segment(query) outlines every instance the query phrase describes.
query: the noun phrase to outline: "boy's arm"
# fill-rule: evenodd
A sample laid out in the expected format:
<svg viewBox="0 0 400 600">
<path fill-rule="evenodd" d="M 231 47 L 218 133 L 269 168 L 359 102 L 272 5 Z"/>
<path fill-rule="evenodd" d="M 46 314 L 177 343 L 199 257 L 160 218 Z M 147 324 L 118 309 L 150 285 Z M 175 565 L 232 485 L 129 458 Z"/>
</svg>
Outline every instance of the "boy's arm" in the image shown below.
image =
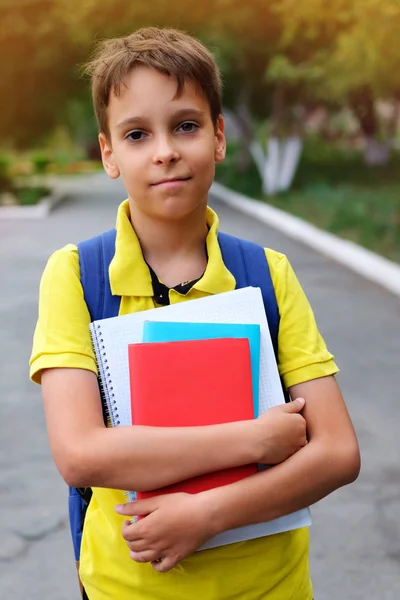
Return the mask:
<svg viewBox="0 0 400 600">
<path fill-rule="evenodd" d="M 198 475 L 222 469 L 255 462 L 275 463 L 283 460 L 305 444 L 305 422 L 299 413 L 301 406 L 283 406 L 258 420 L 224 424 L 207 427 L 176 428 L 128 427 L 106 428 L 104 424 L 96 374 L 83 369 L 56 368 L 44 370 L 42 374 L 42 388 L 50 446 L 56 464 L 62 476 L 69 485 L 76 487 L 103 487 L 132 490 L 153 490 Z"/>
<path fill-rule="evenodd" d="M 222 531 L 248 524 L 271 520 L 308 506 L 318 501 L 341 486 L 351 483 L 357 478 L 360 468 L 360 455 L 355 433 L 338 385 L 334 377 L 330 376 L 292 386 L 290 390 L 291 397 L 303 396 L 306 401 L 303 414 L 306 419 L 309 443 L 305 447 L 282 463 L 266 471 L 232 485 L 210 491 L 204 498 L 210 511 L 215 531 Z"/>
<path fill-rule="evenodd" d="M 234 424 L 230 427 L 222 427 L 216 436 L 212 428 L 162 428 L 130 427 L 108 428 L 104 426 L 96 375 L 89 371 L 74 369 L 50 369 L 42 373 L 42 388 L 50 445 L 56 465 L 66 482 L 75 487 L 91 486 L 123 489 L 150 490 L 205 472 L 254 461 L 254 449 L 249 444 L 245 423 Z M 227 456 L 223 448 L 232 447 Z M 208 451 L 209 446 L 213 448 L 213 452 Z"/>
<path fill-rule="evenodd" d="M 305 398 L 305 407 L 303 411 L 307 424 L 309 443 L 285 461 L 267 470 L 235 483 L 192 496 L 184 494 L 157 497 L 118 507 L 117 511 L 123 516 L 150 515 L 136 523 L 124 522 L 123 535 L 128 544 L 131 557 L 138 562 L 151 562 L 157 571 L 167 571 L 172 568 L 183 558 L 191 554 L 208 539 L 221 532 L 234 528 L 271 520 L 311 505 L 341 486 L 350 483 L 357 477 L 360 467 L 360 456 L 355 434 L 339 388 L 333 376 L 328 376 L 294 386 L 290 390 L 292 397 L 301 396 Z M 160 557 L 164 557 L 162 562 L 156 562 Z"/>
</svg>

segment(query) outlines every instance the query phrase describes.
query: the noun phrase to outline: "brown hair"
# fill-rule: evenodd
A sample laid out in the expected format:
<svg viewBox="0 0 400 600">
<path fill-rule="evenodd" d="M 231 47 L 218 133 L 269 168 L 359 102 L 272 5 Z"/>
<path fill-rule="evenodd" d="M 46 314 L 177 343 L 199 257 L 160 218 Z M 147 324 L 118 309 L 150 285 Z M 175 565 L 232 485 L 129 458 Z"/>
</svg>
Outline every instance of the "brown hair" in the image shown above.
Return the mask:
<svg viewBox="0 0 400 600">
<path fill-rule="evenodd" d="M 212 120 L 215 126 L 222 110 L 220 73 L 213 56 L 209 50 L 196 39 L 181 31 L 167 28 L 148 27 L 139 30 L 125 37 L 106 40 L 99 43 L 91 60 L 85 67 L 85 73 L 91 75 L 93 104 L 100 131 L 109 136 L 107 110 L 111 92 L 119 96 L 126 76 L 136 66 L 146 66 L 159 72 L 177 78 L 177 97 L 181 95 L 185 82 L 194 83 L 207 99 L 210 107 Z"/>
</svg>

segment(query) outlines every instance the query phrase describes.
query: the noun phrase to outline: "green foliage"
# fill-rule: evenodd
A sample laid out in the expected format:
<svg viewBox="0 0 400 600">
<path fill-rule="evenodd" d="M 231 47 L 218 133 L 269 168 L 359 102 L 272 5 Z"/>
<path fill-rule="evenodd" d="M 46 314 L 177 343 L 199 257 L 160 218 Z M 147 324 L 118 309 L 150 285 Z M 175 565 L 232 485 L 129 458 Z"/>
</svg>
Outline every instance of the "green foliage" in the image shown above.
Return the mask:
<svg viewBox="0 0 400 600">
<path fill-rule="evenodd" d="M 36 204 L 42 199 L 50 194 L 49 188 L 43 187 L 31 187 L 25 186 L 27 187 L 20 187 L 15 189 L 14 192 L 18 200 L 19 204 L 23 206 Z"/>
<path fill-rule="evenodd" d="M 312 85 L 314 97 L 328 101 L 337 100 L 345 103 L 354 90 L 368 87 L 372 92 L 374 97 L 391 97 L 399 91 L 399 84 L 393 75 L 400 69 L 400 48 L 398 44 L 398 33 L 400 26 L 400 4 L 397 0 L 332 0 L 328 3 L 324 0 L 308 0 L 302 3 L 295 0 L 280 0 L 276 10 L 285 26 L 282 38 L 282 49 L 292 68 L 282 72 L 282 79 L 293 78 L 293 70 L 306 77 Z"/>
<path fill-rule="evenodd" d="M 12 180 L 10 171 L 11 163 L 11 157 L 4 152 L 0 152 L 0 192 L 9 190 L 11 186 L 11 182 Z"/>
<path fill-rule="evenodd" d="M 39 152 L 32 154 L 31 158 L 34 169 L 34 172 L 38 174 L 42 174 L 46 172 L 47 167 L 51 164 L 51 160 L 50 156 L 46 153 L 42 152 Z"/>
<path fill-rule="evenodd" d="M 261 186 L 261 179 L 257 167 L 252 161 L 247 171 L 243 173 L 238 173 L 235 161 L 235 153 L 232 144 L 224 162 L 216 165 L 216 180 L 228 187 L 251 197 L 259 197 Z"/>
<path fill-rule="evenodd" d="M 9 173 L 11 164 L 11 158 L 8 154 L 4 153 L 0 153 L 0 177 L 7 177 Z"/>
<path fill-rule="evenodd" d="M 286 81 L 285 83 L 295 85 L 305 82 L 319 81 L 324 72 L 320 65 L 312 64 L 306 62 L 297 64 L 293 64 L 288 57 L 282 54 L 278 54 L 272 58 L 266 72 L 266 76 L 269 81 L 274 82 Z"/>
<path fill-rule="evenodd" d="M 72 98 L 68 104 L 67 111 L 67 121 L 68 131 L 70 135 L 70 140 L 81 147 L 86 149 L 93 144 L 98 144 L 97 138 L 98 134 L 98 129 L 96 119 L 93 110 L 91 97 L 87 89 L 86 93 L 82 93 L 79 97 Z"/>
<path fill-rule="evenodd" d="M 265 76 L 267 65 L 278 49 L 281 32 L 281 24 L 272 11 L 275 0 L 253 0 L 247 3 L 240 0 L 215 0 L 213 11 L 210 17 L 208 27 L 204 28 L 203 40 L 210 45 L 218 48 L 217 55 L 224 77 L 224 104 L 228 107 L 235 110 L 244 102 L 249 107 L 253 116 L 260 119 L 264 119 L 271 113 L 271 106 L 272 88 Z"/>
<path fill-rule="evenodd" d="M 13 3 L 8 0 L 0 0 L 0 54 L 8 59 L 1 62 L 0 93 L 3 100 L 0 121 L 3 143 L 11 143 L 16 149 L 28 149 L 42 144 L 50 131 L 61 124 L 69 124 L 75 138 L 91 148 L 96 129 L 96 125 L 92 115 L 88 82 L 80 77 L 82 64 L 88 59 L 96 40 L 128 34 L 140 27 L 147 25 L 171 26 L 180 27 L 194 33 L 207 30 L 213 12 L 211 0 L 178 0 L 172 3 L 161 0 L 127 2 L 123 0 L 110 0 L 100 6 L 93 0 L 17 0 Z"/>
<path fill-rule="evenodd" d="M 12 154 L 4 152 L 0 152 L 0 195 L 4 192 L 11 192 L 13 196 L 15 196 L 20 204 L 27 205 L 36 204 L 41 198 L 50 193 L 49 189 L 43 186 L 17 186 L 12 174 L 13 171 L 15 158 Z"/>
<path fill-rule="evenodd" d="M 67 22 L 58 11 L 58 0 L 18 0 L 14 3 L 3 1 L 0 5 L 0 54 L 8 59 L 2 61 L 0 84 L 0 93 L 3 100 L 0 121 L 3 143 L 9 141 L 19 148 L 27 148 L 38 143 L 44 134 L 65 118 L 65 109 L 69 95 L 76 89 L 76 70 L 75 66 L 79 59 L 79 45 L 71 43 Z"/>
<path fill-rule="evenodd" d="M 319 185 L 333 188 L 340 184 L 362 188 L 380 189 L 385 185 L 393 186 L 400 185 L 399 175 L 400 157 L 395 154 L 387 165 L 376 166 L 372 169 L 365 166 L 362 151 L 353 149 L 351 147 L 327 142 L 315 135 L 306 139 L 301 160 L 294 184 L 296 190 L 305 190 L 311 185 Z"/>
<path fill-rule="evenodd" d="M 400 46 L 397 39 L 400 28 L 400 0 L 307 0 L 303 3 L 296 0 L 178 0 L 173 3 L 161 0 L 127 2 L 123 0 L 110 0 L 101 4 L 92 0 L 0 0 L 0 54 L 8 59 L 1 62 L 0 93 L 3 100 L 0 121 L 3 143 L 11 143 L 19 149 L 41 146 L 49 132 L 61 124 L 69 127 L 75 140 L 85 148 L 93 148 L 96 126 L 92 113 L 88 83 L 80 76 L 81 66 L 89 57 L 95 40 L 127 34 L 140 27 L 148 25 L 179 27 L 197 35 L 213 49 L 223 70 L 225 83 L 224 98 L 225 105 L 235 109 L 244 104 L 250 109 L 252 117 L 264 121 L 274 115 L 279 120 L 286 106 L 297 104 L 313 105 L 317 102 L 344 104 L 350 101 L 353 94 L 361 89 L 370 92 L 372 98 L 398 96 L 400 92 L 397 74 L 400 70 Z"/>
<path fill-rule="evenodd" d="M 274 198 L 272 202 L 276 206 L 312 222 L 318 226 L 344 238 L 349 239 L 385 256 L 400 262 L 400 185 L 391 185 L 382 184 L 372 189 L 365 185 L 344 184 L 340 183 L 333 187 L 321 184 L 310 185 L 300 190 L 295 190 L 280 198 Z"/>
<path fill-rule="evenodd" d="M 400 155 L 395 155 L 389 164 L 372 170 L 365 167 L 359 152 L 350 150 L 344 151 L 312 138 L 307 143 L 293 190 L 285 194 L 266 198 L 261 197 L 259 176 L 253 164 L 247 172 L 238 176 L 232 160 L 217 166 L 216 179 L 225 185 L 249 196 L 266 202 L 311 222 L 318 226 L 344 238 L 354 241 L 393 260 L 400 262 L 400 183 L 398 174 L 400 167 Z M 231 158 L 235 151 L 231 146 L 229 155 Z"/>
</svg>

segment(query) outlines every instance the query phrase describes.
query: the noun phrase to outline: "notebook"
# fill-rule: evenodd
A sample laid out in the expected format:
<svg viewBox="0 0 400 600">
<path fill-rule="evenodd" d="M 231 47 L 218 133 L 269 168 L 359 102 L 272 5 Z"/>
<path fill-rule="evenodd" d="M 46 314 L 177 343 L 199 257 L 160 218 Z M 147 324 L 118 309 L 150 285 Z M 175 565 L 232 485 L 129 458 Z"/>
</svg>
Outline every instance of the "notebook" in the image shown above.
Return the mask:
<svg viewBox="0 0 400 600">
<path fill-rule="evenodd" d="M 188 340 L 200 340 L 222 338 L 246 338 L 249 340 L 250 348 L 252 380 L 253 404 L 254 408 L 254 418 L 258 417 L 259 391 L 260 344 L 260 326 L 256 324 L 228 324 L 222 323 L 174 322 L 168 322 L 146 321 L 143 326 L 143 342 L 168 342 Z"/>
<path fill-rule="evenodd" d="M 167 427 L 186 427 L 219 424 L 253 419 L 253 407 L 250 352 L 248 339 L 220 339 L 134 344 L 128 346 L 132 416 L 132 424 L 137 425 Z M 231 483 L 257 473 L 257 464 L 250 464 L 201 475 L 151 492 L 136 492 L 136 499 L 146 498 L 162 494 L 179 492 L 196 493 Z"/>
<path fill-rule="evenodd" d="M 285 403 L 261 293 L 259 288 L 247 287 L 198 299 L 140 312 L 96 321 L 89 324 L 96 356 L 103 397 L 113 426 L 131 425 L 131 417 L 127 348 L 128 344 L 143 342 L 143 326 L 145 321 L 171 321 L 182 322 L 259 324 L 260 331 L 259 415 L 274 405 Z"/>
<path fill-rule="evenodd" d="M 259 324 L 261 334 L 260 357 L 259 414 L 274 406 L 284 403 L 284 399 L 260 288 L 247 287 L 190 301 L 122 316 L 95 321 L 90 326 L 94 349 L 97 360 L 100 384 L 103 398 L 108 410 L 110 421 L 113 426 L 131 425 L 130 386 L 127 348 L 129 344 L 142 342 L 144 321 L 168 321 L 214 323 L 238 323 Z M 309 509 L 304 509 L 270 522 L 238 528 L 221 534 L 207 541 L 201 549 L 205 549 L 309 526 L 311 522 Z"/>
</svg>

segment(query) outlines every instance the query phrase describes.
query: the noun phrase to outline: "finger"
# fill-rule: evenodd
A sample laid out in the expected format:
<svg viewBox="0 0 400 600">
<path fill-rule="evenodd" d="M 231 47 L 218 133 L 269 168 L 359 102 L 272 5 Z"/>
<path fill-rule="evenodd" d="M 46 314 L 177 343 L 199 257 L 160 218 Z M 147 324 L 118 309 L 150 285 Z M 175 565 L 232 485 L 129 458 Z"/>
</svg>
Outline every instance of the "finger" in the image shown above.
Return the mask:
<svg viewBox="0 0 400 600">
<path fill-rule="evenodd" d="M 284 405 L 284 411 L 287 413 L 297 413 L 301 411 L 304 407 L 305 403 L 305 399 L 303 398 L 298 398 Z"/>
<path fill-rule="evenodd" d="M 178 562 L 178 558 L 174 559 L 171 557 L 165 556 L 167 557 L 162 557 L 162 560 L 159 559 L 151 562 L 151 565 L 153 569 L 161 573 L 166 572 L 174 568 Z"/>
<path fill-rule="evenodd" d="M 152 512 L 156 507 L 154 502 L 151 501 L 154 499 L 147 499 L 142 501 L 130 502 L 123 504 L 116 505 L 114 508 L 117 513 L 124 516 L 139 516 L 148 514 Z"/>
<path fill-rule="evenodd" d="M 136 503 L 137 502 L 128 502 L 124 504 L 119 504 L 114 507 L 114 509 L 118 514 L 126 516 L 133 516 L 134 514 L 134 510 L 133 508 Z"/>
<path fill-rule="evenodd" d="M 116 505 L 115 510 L 118 514 L 128 516 L 140 516 L 147 515 L 154 511 L 158 506 L 154 498 L 149 498 L 151 499 L 147 499 L 133 502 L 129 502 L 125 504 Z"/>
<path fill-rule="evenodd" d="M 130 550 L 137 553 L 152 549 L 151 546 L 152 546 L 148 541 L 143 539 L 138 539 L 140 540 L 131 541 L 127 541 L 127 544 Z"/>
<path fill-rule="evenodd" d="M 134 523 L 133 522 L 129 520 L 125 520 L 122 526 L 122 536 L 125 540 L 130 542 L 135 541 L 142 539 L 142 536 L 139 529 L 138 524 Z"/>
<path fill-rule="evenodd" d="M 138 563 L 154 562 L 155 561 L 159 558 L 159 553 L 156 552 L 158 551 L 152 550 L 148 550 L 140 552 L 135 552 L 131 550 L 129 554 L 130 554 L 131 559 Z"/>
</svg>

